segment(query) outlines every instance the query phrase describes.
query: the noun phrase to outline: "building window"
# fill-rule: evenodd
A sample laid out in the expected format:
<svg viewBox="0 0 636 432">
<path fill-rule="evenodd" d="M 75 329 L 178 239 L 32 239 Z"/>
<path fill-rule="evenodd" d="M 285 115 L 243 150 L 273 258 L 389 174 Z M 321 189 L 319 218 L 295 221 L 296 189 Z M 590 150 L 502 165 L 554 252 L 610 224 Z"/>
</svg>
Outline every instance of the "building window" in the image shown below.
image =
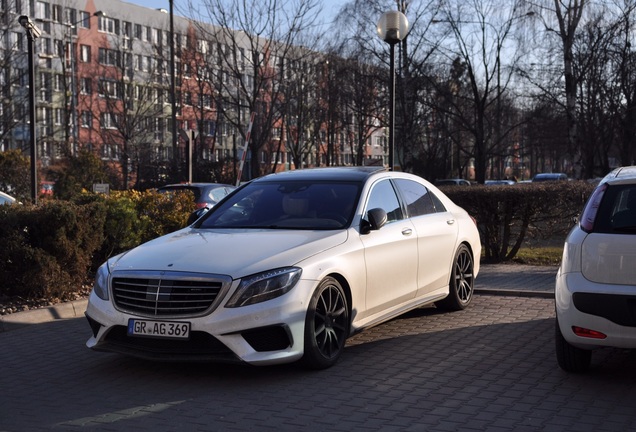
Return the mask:
<svg viewBox="0 0 636 432">
<path fill-rule="evenodd" d="M 54 124 L 57 125 L 62 125 L 64 120 L 64 111 L 60 108 L 56 108 L 54 111 Z"/>
<path fill-rule="evenodd" d="M 98 55 L 98 59 L 99 63 L 103 65 L 114 66 L 118 66 L 120 63 L 120 51 L 104 48 L 99 48 Z"/>
<path fill-rule="evenodd" d="M 51 19 L 56 22 L 61 22 L 63 18 L 63 9 L 61 5 L 52 5 L 51 8 L 52 13 L 51 15 Z"/>
<path fill-rule="evenodd" d="M 56 74 L 55 76 L 54 74 L 54 91 L 59 92 L 64 90 L 65 86 L 64 80 L 64 76 L 60 74 Z"/>
<path fill-rule="evenodd" d="M 50 11 L 50 7 L 49 3 L 38 1 L 36 4 L 36 13 L 35 15 L 40 18 L 46 19 L 50 19 L 51 17 Z"/>
<path fill-rule="evenodd" d="M 89 29 L 90 27 L 90 19 L 91 15 L 89 12 L 85 11 L 80 11 L 79 14 L 80 18 L 80 22 L 77 25 L 81 28 Z"/>
<path fill-rule="evenodd" d="M 120 82 L 112 80 L 104 79 L 100 79 L 99 86 L 99 95 L 103 97 L 115 98 L 116 99 L 121 99 L 122 95 L 122 87 Z"/>
<path fill-rule="evenodd" d="M 154 139 L 160 141 L 164 140 L 163 139 L 164 125 L 164 119 L 162 118 L 155 118 L 154 123 Z"/>
<path fill-rule="evenodd" d="M 100 116 L 100 124 L 102 128 L 107 129 L 114 129 L 116 128 L 116 124 L 115 117 L 113 113 L 101 113 Z"/>
<path fill-rule="evenodd" d="M 39 53 L 45 55 L 51 55 L 52 53 L 52 43 L 50 38 L 40 38 L 39 41 Z"/>
<path fill-rule="evenodd" d="M 92 119 L 92 115 L 91 111 L 82 111 L 81 114 L 81 127 L 85 128 L 89 128 L 91 127 Z"/>
<path fill-rule="evenodd" d="M 119 21 L 112 18 L 101 16 L 100 15 L 98 23 L 98 30 L 101 32 L 118 35 L 119 33 Z"/>
<path fill-rule="evenodd" d="M 92 80 L 93 79 L 84 77 L 80 79 L 80 92 L 81 94 L 85 94 L 87 95 L 92 94 Z"/>
<path fill-rule="evenodd" d="M 40 102 L 51 102 L 51 93 L 50 88 L 51 82 L 51 78 L 50 74 L 46 73 L 40 73 Z"/>
<path fill-rule="evenodd" d="M 91 46 L 87 45 L 81 45 L 80 48 L 80 62 L 87 63 L 91 62 Z"/>
<path fill-rule="evenodd" d="M 114 160 L 118 159 L 118 149 L 116 145 L 112 144 L 104 143 L 101 148 L 102 158 L 105 159 L 110 159 Z"/>
</svg>

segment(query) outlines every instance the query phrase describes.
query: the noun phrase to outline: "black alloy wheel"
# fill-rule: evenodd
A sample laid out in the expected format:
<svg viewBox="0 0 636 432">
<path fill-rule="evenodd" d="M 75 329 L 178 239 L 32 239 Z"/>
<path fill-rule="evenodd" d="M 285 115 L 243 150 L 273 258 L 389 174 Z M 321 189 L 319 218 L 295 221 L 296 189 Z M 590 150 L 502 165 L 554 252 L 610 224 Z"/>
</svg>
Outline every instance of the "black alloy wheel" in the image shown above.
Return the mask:
<svg viewBox="0 0 636 432">
<path fill-rule="evenodd" d="M 319 284 L 310 301 L 305 322 L 305 335 L 303 363 L 313 369 L 326 369 L 336 363 L 342 352 L 349 332 L 349 309 L 343 288 L 337 280 L 331 277 L 327 277 Z"/>
<path fill-rule="evenodd" d="M 465 309 L 472 301 L 474 290 L 474 266 L 473 257 L 468 247 L 463 243 L 458 249 L 455 255 L 454 262 L 449 283 L 449 295 L 444 299 L 436 303 L 436 306 L 448 310 L 456 311 Z"/>
</svg>

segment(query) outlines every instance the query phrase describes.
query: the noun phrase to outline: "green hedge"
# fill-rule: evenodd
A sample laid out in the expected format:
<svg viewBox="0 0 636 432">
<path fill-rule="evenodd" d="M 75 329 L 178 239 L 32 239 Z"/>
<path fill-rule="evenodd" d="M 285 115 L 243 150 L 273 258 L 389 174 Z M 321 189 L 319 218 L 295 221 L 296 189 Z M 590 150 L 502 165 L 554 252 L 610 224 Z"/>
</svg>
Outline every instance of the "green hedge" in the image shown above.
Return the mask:
<svg viewBox="0 0 636 432">
<path fill-rule="evenodd" d="M 129 191 L 113 193 L 109 196 L 86 194 L 73 202 L 52 200 L 43 202 L 40 206 L 24 205 L 0 206 L 0 236 L 4 245 L 0 250 L 0 297 L 18 296 L 31 299 L 56 297 L 64 299 L 84 283 L 90 282 L 92 272 L 109 257 L 156 237 L 184 227 L 194 207 L 192 193 L 181 193 L 172 197 L 154 192 L 142 192 Z"/>
<path fill-rule="evenodd" d="M 191 194 L 187 192 L 171 196 L 150 192 L 113 192 L 110 196 L 85 194 L 74 201 L 45 201 L 39 206 L 24 205 L 0 206 L 0 236 L 3 240 L 3 246 L 0 250 L 0 296 L 21 296 L 25 298 L 65 297 L 90 280 L 92 272 L 109 257 L 156 237 L 184 227 L 194 206 Z M 584 182 L 563 182 L 495 187 L 477 186 L 443 188 L 446 194 L 476 218 L 484 250 L 484 261 L 498 262 L 512 259 L 523 244 L 531 240 L 552 239 L 562 242 L 594 187 Z"/>
<path fill-rule="evenodd" d="M 581 180 L 568 182 L 550 182 L 521 184 L 505 186 L 483 186 L 449 187 L 441 188 L 451 199 L 466 210 L 476 219 L 482 242 L 485 262 L 499 262 L 512 260 L 523 245 L 532 242 L 538 245 L 542 242 L 563 242 L 595 186 Z"/>
</svg>

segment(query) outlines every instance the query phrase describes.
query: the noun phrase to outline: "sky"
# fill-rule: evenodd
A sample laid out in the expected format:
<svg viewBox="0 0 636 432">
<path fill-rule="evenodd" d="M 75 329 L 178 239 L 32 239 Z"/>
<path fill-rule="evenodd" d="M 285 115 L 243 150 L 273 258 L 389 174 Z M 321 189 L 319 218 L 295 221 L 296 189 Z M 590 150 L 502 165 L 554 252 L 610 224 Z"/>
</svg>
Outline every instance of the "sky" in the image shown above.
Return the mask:
<svg viewBox="0 0 636 432">
<path fill-rule="evenodd" d="M 324 21 L 331 20 L 339 10 L 342 5 L 348 1 L 346 0 L 322 0 L 323 5 L 322 9 L 324 16 Z M 158 9 L 162 8 L 168 10 L 170 5 L 169 0 L 123 0 L 127 2 L 154 9 Z M 180 13 L 180 8 L 183 8 L 188 2 L 188 0 L 174 0 L 174 13 L 182 16 L 185 14 Z M 192 0 L 195 2 L 198 0 Z"/>
</svg>

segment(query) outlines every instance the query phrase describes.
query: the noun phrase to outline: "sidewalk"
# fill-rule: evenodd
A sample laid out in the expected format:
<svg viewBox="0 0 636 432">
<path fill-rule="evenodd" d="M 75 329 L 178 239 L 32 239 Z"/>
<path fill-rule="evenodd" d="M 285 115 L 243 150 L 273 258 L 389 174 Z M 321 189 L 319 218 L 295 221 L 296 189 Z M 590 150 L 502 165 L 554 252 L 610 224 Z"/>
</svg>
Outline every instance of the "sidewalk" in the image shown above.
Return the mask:
<svg viewBox="0 0 636 432">
<path fill-rule="evenodd" d="M 532 297 L 552 298 L 554 294 L 554 286 L 557 266 L 536 266 L 513 264 L 496 264 L 494 265 L 482 265 L 479 275 L 475 282 L 475 294 L 502 295 Z M 0 333 L 28 325 L 55 321 L 56 320 L 83 317 L 87 304 L 87 298 L 44 308 L 0 316 Z"/>
<path fill-rule="evenodd" d="M 475 282 L 475 294 L 507 295 L 531 297 L 554 298 L 555 278 L 558 270 L 558 266 L 538 266 L 515 264 L 492 264 L 481 266 L 479 274 Z"/>
</svg>

